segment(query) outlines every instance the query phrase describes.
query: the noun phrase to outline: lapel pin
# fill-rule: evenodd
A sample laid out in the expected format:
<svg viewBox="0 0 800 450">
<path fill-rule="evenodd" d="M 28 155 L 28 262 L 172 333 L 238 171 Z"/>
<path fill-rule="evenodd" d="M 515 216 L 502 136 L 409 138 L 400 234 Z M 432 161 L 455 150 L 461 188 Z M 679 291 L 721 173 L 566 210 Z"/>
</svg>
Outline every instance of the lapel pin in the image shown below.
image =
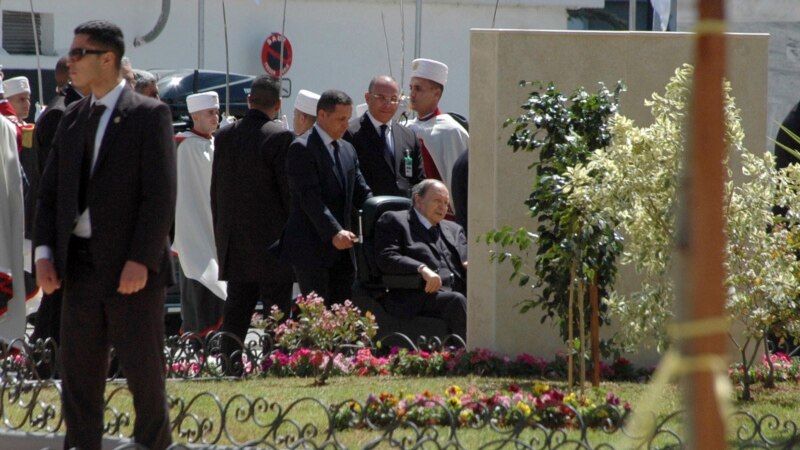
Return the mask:
<svg viewBox="0 0 800 450">
<path fill-rule="evenodd" d="M 119 124 L 121 120 L 121 117 L 120 116 L 116 116 L 113 121 L 115 125 L 116 124 Z"/>
</svg>

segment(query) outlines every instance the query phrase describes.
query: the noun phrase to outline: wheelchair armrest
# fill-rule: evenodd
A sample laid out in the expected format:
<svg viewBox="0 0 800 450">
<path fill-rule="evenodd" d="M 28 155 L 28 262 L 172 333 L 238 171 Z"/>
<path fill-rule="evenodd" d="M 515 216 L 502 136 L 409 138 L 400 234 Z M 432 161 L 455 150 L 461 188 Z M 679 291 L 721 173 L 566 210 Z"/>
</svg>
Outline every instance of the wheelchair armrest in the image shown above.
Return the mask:
<svg viewBox="0 0 800 450">
<path fill-rule="evenodd" d="M 424 289 L 425 282 L 421 276 L 417 274 L 389 275 L 385 274 L 382 277 L 382 282 L 387 289 L 403 289 L 420 290 Z"/>
</svg>

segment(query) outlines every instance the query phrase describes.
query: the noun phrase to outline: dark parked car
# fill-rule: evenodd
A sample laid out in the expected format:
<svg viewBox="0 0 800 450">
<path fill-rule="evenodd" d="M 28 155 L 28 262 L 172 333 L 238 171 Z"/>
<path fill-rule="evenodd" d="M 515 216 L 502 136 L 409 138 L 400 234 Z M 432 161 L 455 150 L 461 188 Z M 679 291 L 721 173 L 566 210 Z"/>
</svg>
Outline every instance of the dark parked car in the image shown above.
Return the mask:
<svg viewBox="0 0 800 450">
<path fill-rule="evenodd" d="M 191 128 L 191 119 L 187 111 L 186 97 L 191 94 L 199 92 L 216 91 L 219 96 L 221 113 L 226 111 L 226 73 L 217 71 L 188 69 L 154 69 L 150 71 L 159 77 L 158 86 L 161 99 L 170 106 L 176 131 Z M 247 112 L 247 96 L 255 76 L 229 73 L 230 115 L 241 117 Z"/>
</svg>

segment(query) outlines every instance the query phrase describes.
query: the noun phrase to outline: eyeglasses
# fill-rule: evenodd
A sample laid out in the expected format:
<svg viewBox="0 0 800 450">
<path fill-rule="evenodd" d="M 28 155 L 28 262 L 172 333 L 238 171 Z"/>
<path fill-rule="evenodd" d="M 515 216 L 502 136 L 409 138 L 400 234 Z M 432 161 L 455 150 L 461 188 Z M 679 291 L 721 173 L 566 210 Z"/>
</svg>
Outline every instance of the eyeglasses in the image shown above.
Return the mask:
<svg viewBox="0 0 800 450">
<path fill-rule="evenodd" d="M 85 56 L 88 54 L 101 55 L 111 50 L 100 50 L 80 48 L 73 48 L 68 52 L 68 56 L 70 60 L 75 61 L 81 60 Z"/>
<path fill-rule="evenodd" d="M 397 104 L 400 102 L 400 98 L 396 96 L 393 96 L 390 98 L 380 94 L 370 94 L 372 98 L 383 103 Z"/>
</svg>

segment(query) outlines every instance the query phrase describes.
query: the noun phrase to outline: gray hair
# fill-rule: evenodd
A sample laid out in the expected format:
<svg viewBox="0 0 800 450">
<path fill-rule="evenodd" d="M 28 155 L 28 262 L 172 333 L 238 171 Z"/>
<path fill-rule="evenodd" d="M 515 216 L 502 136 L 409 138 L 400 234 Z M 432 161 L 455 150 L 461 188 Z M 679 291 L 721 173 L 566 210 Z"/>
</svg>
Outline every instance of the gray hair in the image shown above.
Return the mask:
<svg viewBox="0 0 800 450">
<path fill-rule="evenodd" d="M 422 198 L 431 187 L 439 185 L 445 187 L 444 183 L 436 179 L 429 178 L 421 181 L 415 185 L 412 189 L 412 199 L 417 197 Z"/>
<path fill-rule="evenodd" d="M 138 69 L 133 69 L 134 77 L 134 91 L 141 93 L 148 85 L 158 82 L 158 77 L 152 73 L 147 71 Z"/>
</svg>

